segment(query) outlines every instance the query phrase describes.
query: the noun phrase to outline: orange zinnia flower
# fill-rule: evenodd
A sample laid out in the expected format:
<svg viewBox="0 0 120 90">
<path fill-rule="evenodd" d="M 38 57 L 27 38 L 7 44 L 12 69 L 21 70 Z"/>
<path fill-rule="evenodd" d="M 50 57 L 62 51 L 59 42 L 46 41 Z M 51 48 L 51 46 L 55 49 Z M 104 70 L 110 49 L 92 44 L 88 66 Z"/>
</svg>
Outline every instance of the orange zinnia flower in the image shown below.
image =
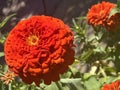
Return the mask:
<svg viewBox="0 0 120 90">
<path fill-rule="evenodd" d="M 107 20 L 106 28 L 111 31 L 115 31 L 120 30 L 120 13 L 117 13 L 113 15 Z"/>
<path fill-rule="evenodd" d="M 116 81 L 114 82 L 110 83 L 112 84 L 105 84 L 102 88 L 101 90 L 120 90 L 120 81 Z"/>
<path fill-rule="evenodd" d="M 33 82 L 35 82 L 38 87 L 42 79 L 43 80 L 45 84 L 50 84 L 52 80 L 53 81 L 58 81 L 59 79 L 59 74 L 61 74 L 65 72 L 68 68 L 68 65 L 72 64 L 74 60 L 74 51 L 72 47 L 74 46 L 73 43 L 74 38 L 73 37 L 73 32 L 71 32 L 70 28 L 66 25 L 60 20 L 59 19 L 48 16 L 42 16 L 44 15 L 40 16 L 33 16 L 29 19 L 23 20 L 16 25 L 15 28 L 12 29 L 7 38 L 5 43 L 5 47 L 4 52 L 5 50 L 5 56 L 6 62 L 8 65 L 11 71 L 12 71 L 17 75 L 21 77 L 24 82 L 30 84 Z"/>
<path fill-rule="evenodd" d="M 101 25 L 101 26 L 105 26 L 106 22 L 106 19 L 107 21 L 111 8 L 112 10 L 115 6 L 115 4 L 108 2 L 102 1 L 102 2 L 92 6 L 88 12 L 87 17 L 89 25 L 90 24 L 94 26 Z"/>
<path fill-rule="evenodd" d="M 15 76 L 13 72 L 9 71 L 8 71 L 4 73 L 0 78 L 0 79 L 5 82 L 3 83 L 7 85 L 13 81 Z"/>
</svg>

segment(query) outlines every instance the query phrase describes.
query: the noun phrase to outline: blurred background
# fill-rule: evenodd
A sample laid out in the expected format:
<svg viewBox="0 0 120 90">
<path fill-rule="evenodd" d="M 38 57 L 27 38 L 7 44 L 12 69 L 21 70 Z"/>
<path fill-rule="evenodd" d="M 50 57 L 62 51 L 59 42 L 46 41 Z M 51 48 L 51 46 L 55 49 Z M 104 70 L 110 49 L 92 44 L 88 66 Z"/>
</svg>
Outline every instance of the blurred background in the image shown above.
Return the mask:
<svg viewBox="0 0 120 90">
<path fill-rule="evenodd" d="M 46 11 L 46 15 L 54 16 L 55 17 L 59 18 L 63 20 L 67 23 L 71 23 L 71 19 L 77 17 L 86 15 L 86 13 L 91 6 L 92 5 L 101 1 L 103 0 L 33 0 L 35 1 L 31 0 L 0 0 L 0 16 L 3 17 L 7 16 L 11 14 L 16 13 L 17 15 L 12 20 L 16 21 L 16 22 L 22 19 L 22 18 L 26 18 L 32 15 L 40 15 L 44 14 L 44 11 Z M 117 0 L 106 0 L 104 1 L 109 1 L 115 3 L 116 3 Z M 45 8 L 44 8 L 44 4 L 45 6 Z M 43 10 L 45 9 L 46 9 L 47 10 Z M 12 22 L 11 24 L 13 24 Z"/>
</svg>

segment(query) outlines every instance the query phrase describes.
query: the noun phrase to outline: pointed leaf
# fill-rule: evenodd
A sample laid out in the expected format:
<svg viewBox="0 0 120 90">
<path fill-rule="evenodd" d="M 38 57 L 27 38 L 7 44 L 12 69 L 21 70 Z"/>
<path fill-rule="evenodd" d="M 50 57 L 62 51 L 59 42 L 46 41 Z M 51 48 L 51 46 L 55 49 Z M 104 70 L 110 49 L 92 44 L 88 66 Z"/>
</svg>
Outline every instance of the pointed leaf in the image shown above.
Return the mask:
<svg viewBox="0 0 120 90">
<path fill-rule="evenodd" d="M 95 77 L 90 77 L 86 82 L 85 80 L 85 84 L 86 90 L 100 90 L 101 85 L 99 81 L 97 81 Z"/>
<path fill-rule="evenodd" d="M 4 56 L 4 52 L 0 52 L 0 57 Z"/>
<path fill-rule="evenodd" d="M 118 7 L 114 8 L 113 8 L 110 13 L 109 16 L 109 18 L 113 15 L 117 13 L 120 13 L 120 8 L 116 8 Z"/>
<path fill-rule="evenodd" d="M 0 28 L 2 28 L 7 22 L 10 18 L 16 15 L 17 14 L 13 14 L 8 16 L 0 23 Z"/>
<path fill-rule="evenodd" d="M 64 86 L 70 88 L 68 89 L 67 90 L 84 90 L 82 84 L 81 83 L 81 79 L 79 78 L 75 79 L 61 79 L 60 81 Z M 64 87 L 63 86 L 63 90 L 66 90 Z"/>
</svg>

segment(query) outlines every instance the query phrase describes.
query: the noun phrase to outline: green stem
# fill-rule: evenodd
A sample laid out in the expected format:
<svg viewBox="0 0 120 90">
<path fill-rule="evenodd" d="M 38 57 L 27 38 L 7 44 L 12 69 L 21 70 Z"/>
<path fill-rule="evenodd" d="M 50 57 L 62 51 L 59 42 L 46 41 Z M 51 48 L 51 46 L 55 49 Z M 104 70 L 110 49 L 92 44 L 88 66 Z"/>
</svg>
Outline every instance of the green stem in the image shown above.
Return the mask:
<svg viewBox="0 0 120 90">
<path fill-rule="evenodd" d="M 106 78 L 107 76 L 103 68 L 100 66 L 99 69 L 100 67 L 100 71 L 102 75 Z"/>
<path fill-rule="evenodd" d="M 5 87 L 2 81 L 2 90 L 5 90 Z"/>
<path fill-rule="evenodd" d="M 11 83 L 9 83 L 8 90 L 12 90 L 11 85 Z"/>
</svg>

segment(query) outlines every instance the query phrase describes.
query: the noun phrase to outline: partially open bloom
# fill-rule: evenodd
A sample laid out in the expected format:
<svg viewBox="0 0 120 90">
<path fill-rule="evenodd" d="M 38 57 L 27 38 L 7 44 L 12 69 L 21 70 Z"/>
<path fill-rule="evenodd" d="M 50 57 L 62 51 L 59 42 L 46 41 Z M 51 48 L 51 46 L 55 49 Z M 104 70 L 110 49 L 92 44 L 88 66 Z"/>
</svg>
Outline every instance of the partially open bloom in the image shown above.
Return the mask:
<svg viewBox="0 0 120 90">
<path fill-rule="evenodd" d="M 105 84 L 102 88 L 101 90 L 120 90 L 120 81 L 116 81 L 114 82 L 110 83 L 112 84 Z"/>
<path fill-rule="evenodd" d="M 35 82 L 38 87 L 42 79 L 43 80 L 45 84 L 50 84 L 52 80 L 53 81 L 58 81 L 59 79 L 59 74 L 63 74 L 68 68 L 68 65 L 72 64 L 74 60 L 74 51 L 72 47 L 74 46 L 73 43 L 73 33 L 67 25 L 66 25 L 60 20 L 59 19 L 48 16 L 41 15 L 43 16 L 32 16 L 31 18 L 24 20 L 23 20 L 16 25 L 11 31 L 8 36 L 5 43 L 5 49 L 4 47 L 5 55 L 6 63 L 7 63 L 11 71 L 12 71 L 17 75 L 21 77 L 24 82 L 30 84 L 33 82 Z"/>
<path fill-rule="evenodd" d="M 115 4 L 108 2 L 102 1 L 102 2 L 92 6 L 89 10 L 87 14 L 87 19 L 89 24 L 93 25 L 94 27 L 98 25 L 105 26 L 106 22 L 106 21 L 108 18 L 109 14 L 112 8 L 113 9 L 115 6 Z"/>
<path fill-rule="evenodd" d="M 13 81 L 15 76 L 13 72 L 9 71 L 7 72 L 5 72 L 0 78 L 4 83 L 5 84 L 7 85 Z"/>
<path fill-rule="evenodd" d="M 107 30 L 114 31 L 120 30 L 120 13 L 117 13 L 113 15 L 107 20 L 107 22 L 106 26 Z"/>
</svg>

